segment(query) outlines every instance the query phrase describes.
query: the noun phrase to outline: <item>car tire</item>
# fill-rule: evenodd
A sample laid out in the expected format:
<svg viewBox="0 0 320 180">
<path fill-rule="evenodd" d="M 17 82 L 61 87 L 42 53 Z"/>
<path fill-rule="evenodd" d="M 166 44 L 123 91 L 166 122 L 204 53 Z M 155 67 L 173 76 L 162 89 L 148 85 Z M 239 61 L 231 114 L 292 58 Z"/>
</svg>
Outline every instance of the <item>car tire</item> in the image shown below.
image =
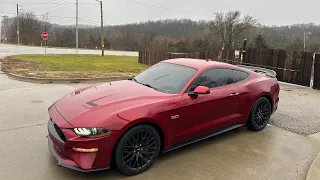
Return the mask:
<svg viewBox="0 0 320 180">
<path fill-rule="evenodd" d="M 251 109 L 247 123 L 248 128 L 254 131 L 260 131 L 262 130 L 266 127 L 269 122 L 271 114 L 271 105 L 268 99 L 264 97 L 261 97 L 255 102 Z"/>
<path fill-rule="evenodd" d="M 131 176 L 139 174 L 145 171 L 150 168 L 157 158 L 159 154 L 161 146 L 161 140 L 159 135 L 156 129 L 149 125 L 138 125 L 126 132 L 120 140 L 116 149 L 115 156 L 115 161 L 119 171 L 124 175 Z"/>
</svg>

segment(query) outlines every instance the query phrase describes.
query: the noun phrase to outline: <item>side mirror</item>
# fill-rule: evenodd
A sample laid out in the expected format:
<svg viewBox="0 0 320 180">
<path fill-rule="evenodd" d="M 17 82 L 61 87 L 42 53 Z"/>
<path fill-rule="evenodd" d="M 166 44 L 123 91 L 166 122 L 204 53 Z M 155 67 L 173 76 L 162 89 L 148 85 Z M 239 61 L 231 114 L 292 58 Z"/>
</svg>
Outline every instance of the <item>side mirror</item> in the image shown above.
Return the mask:
<svg viewBox="0 0 320 180">
<path fill-rule="evenodd" d="M 203 86 L 200 86 L 196 87 L 194 91 L 188 94 L 191 95 L 197 95 L 206 94 L 210 94 L 210 89 L 207 87 Z"/>
</svg>

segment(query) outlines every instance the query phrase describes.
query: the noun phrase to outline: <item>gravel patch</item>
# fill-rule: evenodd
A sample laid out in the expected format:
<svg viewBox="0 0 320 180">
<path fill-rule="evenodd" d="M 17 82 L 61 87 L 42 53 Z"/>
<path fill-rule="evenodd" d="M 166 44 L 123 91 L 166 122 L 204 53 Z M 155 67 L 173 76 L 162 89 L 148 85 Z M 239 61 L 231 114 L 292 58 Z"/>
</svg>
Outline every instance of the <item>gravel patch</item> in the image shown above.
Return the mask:
<svg viewBox="0 0 320 180">
<path fill-rule="evenodd" d="M 270 124 L 290 131 L 299 134 L 304 135 L 308 135 L 320 132 L 320 91 L 305 87 L 303 87 L 287 84 L 282 84 L 281 82 L 280 87 L 281 88 L 280 95 L 280 99 L 279 106 L 277 111 L 271 118 Z"/>
</svg>

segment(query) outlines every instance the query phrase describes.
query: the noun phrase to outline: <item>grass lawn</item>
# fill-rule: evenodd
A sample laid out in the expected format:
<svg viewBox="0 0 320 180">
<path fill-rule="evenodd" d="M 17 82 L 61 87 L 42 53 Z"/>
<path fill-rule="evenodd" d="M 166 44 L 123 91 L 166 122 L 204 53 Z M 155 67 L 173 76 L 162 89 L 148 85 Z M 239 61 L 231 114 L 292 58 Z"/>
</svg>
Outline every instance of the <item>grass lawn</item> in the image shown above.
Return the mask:
<svg viewBox="0 0 320 180">
<path fill-rule="evenodd" d="M 48 77 L 52 78 L 56 77 L 63 78 L 83 78 L 106 77 L 127 76 L 131 76 L 136 74 L 142 70 L 146 69 L 148 66 L 138 63 L 138 57 L 124 56 L 104 56 L 104 57 L 97 55 L 77 55 L 63 54 L 61 55 L 17 55 L 8 57 L 3 60 L 3 71 L 17 74 L 26 76 L 41 77 Z"/>
</svg>

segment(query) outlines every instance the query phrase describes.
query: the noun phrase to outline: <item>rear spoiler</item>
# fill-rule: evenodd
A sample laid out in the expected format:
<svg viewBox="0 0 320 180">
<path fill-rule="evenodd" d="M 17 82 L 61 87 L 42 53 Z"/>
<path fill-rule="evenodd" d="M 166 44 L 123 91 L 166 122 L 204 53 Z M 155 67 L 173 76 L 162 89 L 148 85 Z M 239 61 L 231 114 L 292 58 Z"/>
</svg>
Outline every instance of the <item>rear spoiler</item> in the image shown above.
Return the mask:
<svg viewBox="0 0 320 180">
<path fill-rule="evenodd" d="M 278 75 L 277 74 L 275 71 L 268 69 L 257 67 L 252 66 L 238 65 L 238 67 L 244 68 L 257 73 L 263 74 L 270 77 L 274 78 Z"/>
</svg>

